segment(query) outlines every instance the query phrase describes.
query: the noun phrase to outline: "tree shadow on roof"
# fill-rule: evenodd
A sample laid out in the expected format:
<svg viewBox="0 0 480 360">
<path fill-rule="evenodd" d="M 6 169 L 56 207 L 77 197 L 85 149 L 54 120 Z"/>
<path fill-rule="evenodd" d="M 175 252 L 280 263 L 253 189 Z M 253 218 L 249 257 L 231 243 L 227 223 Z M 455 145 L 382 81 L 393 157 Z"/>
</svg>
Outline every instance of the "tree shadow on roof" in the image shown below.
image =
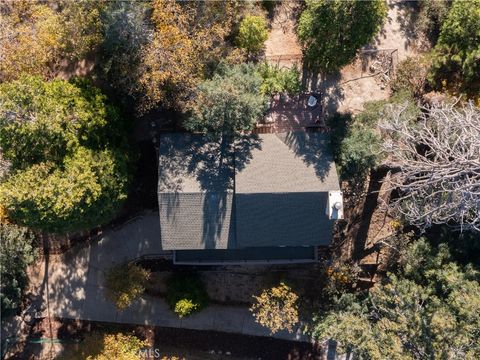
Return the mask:
<svg viewBox="0 0 480 360">
<path fill-rule="evenodd" d="M 307 166 L 313 166 L 317 177 L 323 182 L 327 179 L 333 165 L 333 158 L 330 152 L 327 134 L 316 133 L 296 132 L 291 132 L 281 136 L 279 133 L 279 136 L 284 143 L 295 153 L 295 155 L 301 158 Z"/>
<path fill-rule="evenodd" d="M 202 208 L 202 229 L 198 229 L 202 236 L 203 247 L 213 249 L 217 247 L 218 242 L 224 242 L 226 236 L 229 247 L 234 244 L 235 236 L 233 229 L 234 218 L 232 214 L 235 170 L 242 170 L 252 157 L 252 150 L 261 148 L 260 138 L 256 135 L 234 137 L 224 136 L 217 139 L 212 139 L 202 135 L 186 134 L 168 134 L 160 138 L 159 185 L 159 193 L 170 193 L 169 201 L 163 204 L 168 217 L 182 216 L 182 202 L 179 197 L 200 193 L 204 194 Z M 224 229 L 225 220 L 228 216 L 230 220 L 229 229 Z M 172 192 L 175 196 L 171 197 Z"/>
<path fill-rule="evenodd" d="M 256 135 L 241 136 L 234 138 L 227 135 L 215 140 L 202 135 L 184 134 L 169 134 L 161 137 L 160 142 L 159 185 L 159 192 L 226 192 L 233 191 L 235 170 L 242 170 L 252 157 L 252 150 L 261 148 L 261 139 Z"/>
</svg>

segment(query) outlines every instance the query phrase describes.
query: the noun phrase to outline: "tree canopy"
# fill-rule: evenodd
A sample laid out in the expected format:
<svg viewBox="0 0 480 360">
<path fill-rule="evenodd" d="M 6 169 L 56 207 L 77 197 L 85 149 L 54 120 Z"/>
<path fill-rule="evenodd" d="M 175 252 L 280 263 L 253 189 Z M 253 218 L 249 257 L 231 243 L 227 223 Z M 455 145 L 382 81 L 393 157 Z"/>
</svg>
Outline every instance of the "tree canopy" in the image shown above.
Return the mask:
<svg viewBox="0 0 480 360">
<path fill-rule="evenodd" d="M 20 305 L 22 295 L 28 283 L 27 271 L 27 266 L 31 264 L 35 257 L 35 253 L 33 245 L 34 238 L 32 233 L 27 228 L 15 226 L 14 224 L 0 223 L 0 266 L 1 286 L 0 299 L 2 316 L 14 310 Z"/>
<path fill-rule="evenodd" d="M 232 135 L 245 130 L 251 130 L 266 109 L 266 98 L 260 91 L 262 79 L 255 66 L 248 64 L 241 64 L 232 66 L 222 65 L 212 79 L 206 80 L 197 87 L 196 95 L 190 105 L 191 113 L 184 124 L 187 129 L 195 131 L 202 131 L 213 135 L 226 134 Z"/>
<path fill-rule="evenodd" d="M 361 359 L 383 359 L 387 358 L 408 359 L 442 358 L 455 359 L 477 359 L 480 355 L 480 346 L 477 340 L 480 333 L 480 293 L 479 272 L 470 265 L 462 266 L 453 261 L 445 244 L 439 246 L 438 250 L 434 250 L 424 239 L 411 244 L 403 260 L 400 275 L 389 274 L 385 282 L 375 287 L 365 299 L 351 295 L 344 295 L 339 301 L 335 309 L 321 317 L 314 333 L 320 339 L 329 338 L 338 341 L 340 352 L 351 352 Z"/>
<path fill-rule="evenodd" d="M 148 14 L 148 8 L 147 3 L 136 1 L 112 1 L 105 10 L 102 17 L 103 33 L 103 41 L 99 49 L 101 74 L 104 79 L 116 90 L 122 100 L 127 96 L 134 97 L 138 97 L 139 67 L 142 62 L 142 50 L 149 42 L 153 34 L 153 27 L 147 22 Z"/>
<path fill-rule="evenodd" d="M 82 86 L 82 83 L 71 83 L 61 80 L 46 82 L 37 77 L 25 76 L 18 80 L 0 85 L 0 145 L 6 158 L 10 160 L 16 168 L 22 168 L 41 162 L 49 161 L 59 164 L 66 155 L 80 145 L 99 146 L 107 140 L 102 132 L 108 121 L 116 121 L 117 114 L 115 108 L 110 105 L 106 104 L 106 97 L 97 89 L 91 86 Z"/>
<path fill-rule="evenodd" d="M 152 19 L 154 30 L 152 38 L 142 49 L 141 62 L 138 68 L 139 80 L 137 90 L 141 97 L 139 107 L 141 111 L 146 111 L 159 104 L 170 107 L 178 107 L 178 103 L 183 104 L 191 95 L 192 90 L 203 80 L 210 65 L 218 63 L 222 57 L 227 55 L 231 49 L 225 39 L 229 34 L 233 23 L 240 7 L 236 2 L 180 2 L 169 0 L 155 0 L 152 4 Z"/>
<path fill-rule="evenodd" d="M 384 21 L 387 11 L 385 1 L 381 0 L 365 1 L 319 0 L 306 0 L 306 6 L 300 17 L 298 27 L 298 34 L 304 48 L 304 61 L 310 69 L 325 72 L 331 72 L 336 71 L 353 60 L 359 48 L 365 45 L 374 38 Z"/>
<path fill-rule="evenodd" d="M 252 15 L 248 15 L 241 21 L 240 26 L 239 33 L 237 39 L 239 44 L 242 48 L 246 49 L 248 54 L 256 53 L 263 49 L 264 44 L 268 37 L 268 33 L 267 22 L 263 17 L 259 16 Z"/>
<path fill-rule="evenodd" d="M 293 331 L 293 327 L 299 322 L 298 305 L 298 296 L 289 286 L 282 282 L 278 285 L 269 289 L 265 289 L 259 296 L 254 296 L 254 302 L 250 310 L 253 314 L 257 323 L 268 328 L 272 334 L 282 330 Z"/>
<path fill-rule="evenodd" d="M 11 219 L 21 224 L 55 232 L 63 232 L 89 228 L 109 219 L 126 196 L 126 188 L 128 180 L 127 155 L 125 148 L 125 137 L 117 110 L 106 102 L 105 96 L 97 89 L 85 82 L 70 83 L 62 80 L 46 82 L 36 77 L 23 77 L 15 82 L 0 84 L 0 145 L 4 157 L 12 163 L 10 173 L 0 184 L 0 198 Z"/>
<path fill-rule="evenodd" d="M 64 47 L 62 43 L 62 38 L 64 31 L 62 26 L 60 17 L 51 9 L 47 5 L 33 4 L 26 2 L 13 2 L 0 13 L 0 18 L 2 26 L 0 28 L 1 45 L 0 52 L 2 55 L 2 61 L 0 61 L 0 76 L 3 81 L 7 81 L 15 78 L 20 74 L 24 72 L 31 74 L 44 75 L 48 73 L 50 64 L 58 60 L 60 54 Z"/>
<path fill-rule="evenodd" d="M 468 90 L 478 90 L 480 78 L 480 0 L 462 1 L 454 0 L 445 20 L 442 25 L 439 38 L 433 52 L 433 80 L 438 83 L 443 80 L 452 81 L 454 84 L 459 82 L 461 87 Z"/>
<path fill-rule="evenodd" d="M 116 154 L 107 150 L 97 151 L 81 147 L 63 159 L 62 165 L 58 167 L 51 163 L 45 162 L 33 165 L 25 170 L 13 173 L 5 182 L 0 185 L 0 198 L 7 208 L 9 217 L 15 221 L 33 228 L 38 228 L 53 232 L 64 232 L 91 228 L 109 220 L 126 197 L 127 171 L 125 161 L 120 154 Z"/>
<path fill-rule="evenodd" d="M 0 51 L 2 58 L 0 62 L 0 80 L 7 81 L 18 78 L 23 72 L 32 75 L 40 75 L 46 78 L 51 78 L 58 69 L 62 60 L 77 60 L 83 58 L 101 42 L 101 28 L 100 17 L 105 1 L 99 1 L 24 1 L 3 2 L 0 6 L 0 39 Z"/>
</svg>

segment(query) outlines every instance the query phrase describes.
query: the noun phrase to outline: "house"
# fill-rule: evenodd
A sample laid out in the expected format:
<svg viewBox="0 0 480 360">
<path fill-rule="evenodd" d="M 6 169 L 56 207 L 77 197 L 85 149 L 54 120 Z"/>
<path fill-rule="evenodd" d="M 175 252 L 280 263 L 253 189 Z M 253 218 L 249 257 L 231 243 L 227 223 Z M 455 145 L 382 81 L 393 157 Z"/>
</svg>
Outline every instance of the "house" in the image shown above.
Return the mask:
<svg viewBox="0 0 480 360">
<path fill-rule="evenodd" d="M 220 264 L 312 262 L 316 260 L 317 246 L 327 246 L 331 241 L 334 218 L 341 218 L 342 210 L 341 195 L 335 166 L 328 147 L 328 135 L 321 133 L 291 132 L 280 134 L 253 134 L 234 139 L 226 136 L 216 142 L 203 135 L 180 133 L 161 134 L 159 141 L 159 169 L 158 194 L 162 250 L 173 250 L 175 263 L 192 264 Z M 329 199 L 336 198 L 334 204 Z"/>
</svg>

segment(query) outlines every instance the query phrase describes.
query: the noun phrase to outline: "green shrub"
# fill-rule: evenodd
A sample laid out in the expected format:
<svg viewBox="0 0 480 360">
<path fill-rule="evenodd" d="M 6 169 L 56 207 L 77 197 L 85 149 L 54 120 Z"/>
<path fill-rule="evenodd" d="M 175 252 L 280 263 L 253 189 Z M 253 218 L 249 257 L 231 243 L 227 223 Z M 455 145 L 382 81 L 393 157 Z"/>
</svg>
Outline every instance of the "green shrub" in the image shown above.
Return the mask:
<svg viewBox="0 0 480 360">
<path fill-rule="evenodd" d="M 167 286 L 168 286 L 167 293 L 167 301 L 172 310 L 181 318 L 188 316 L 195 312 L 200 311 L 208 305 L 208 296 L 203 283 L 197 274 L 193 273 L 175 273 L 169 280 Z"/>
<path fill-rule="evenodd" d="M 378 160 L 380 149 L 380 136 L 372 129 L 366 128 L 362 126 L 356 125 L 351 128 L 348 136 L 343 141 L 341 147 L 341 152 L 340 161 L 342 172 L 342 176 L 347 178 L 354 179 L 364 178 L 368 173 L 368 171 L 378 165 Z"/>
<path fill-rule="evenodd" d="M 175 305 L 175 307 L 174 312 L 181 318 L 182 318 L 189 315 L 195 311 L 198 307 L 198 304 L 194 304 L 191 300 L 187 299 L 183 299 L 178 301 Z"/>
<path fill-rule="evenodd" d="M 258 68 L 263 80 L 260 89 L 262 93 L 270 96 L 276 94 L 286 92 L 291 95 L 299 94 L 301 87 L 300 72 L 296 66 L 290 69 L 280 69 L 279 67 L 270 65 L 265 63 L 258 66 Z"/>
<path fill-rule="evenodd" d="M 0 298 L 2 315 L 7 315 L 17 308 L 20 304 L 23 293 L 28 283 L 27 268 L 34 260 L 35 256 L 35 250 L 33 246 L 34 236 L 27 228 L 20 227 L 10 224 L 0 224 L 0 269 L 1 287 Z"/>
<path fill-rule="evenodd" d="M 458 88 L 474 94 L 478 94 L 480 79 L 480 10 L 480 0 L 461 1 L 455 0 L 452 5 L 442 25 L 440 35 L 438 41 L 433 50 L 432 72 L 431 77 L 432 84 L 440 88 L 442 83 L 446 83 L 448 87 L 453 89 Z"/>
<path fill-rule="evenodd" d="M 352 185 L 362 185 L 371 168 L 372 169 L 379 165 L 383 158 L 381 151 L 381 138 L 380 133 L 377 129 L 378 122 L 385 116 L 385 108 L 390 104 L 408 104 L 402 115 L 407 119 L 415 118 L 419 111 L 410 94 L 404 91 L 399 91 L 388 101 L 383 100 L 379 101 L 366 102 L 364 111 L 354 116 L 347 114 L 335 114 L 332 118 L 328 119 L 328 124 L 331 128 L 331 145 L 334 157 L 339 169 L 340 174 L 342 179 L 350 181 Z"/>
<path fill-rule="evenodd" d="M 129 306 L 130 306 L 133 301 L 143 294 L 146 283 L 150 276 L 150 272 L 147 270 L 135 264 L 130 263 L 128 264 L 122 264 L 112 267 L 106 275 L 107 296 L 113 301 L 119 310 L 123 310 Z"/>
<path fill-rule="evenodd" d="M 395 76 L 391 84 L 392 93 L 396 93 L 404 91 L 408 92 L 412 97 L 419 97 L 424 94 L 427 82 L 427 78 L 430 68 L 430 61 L 425 55 L 420 57 L 410 57 L 400 62 L 397 68 Z"/>
<path fill-rule="evenodd" d="M 237 39 L 239 46 L 247 50 L 248 54 L 256 53 L 260 51 L 264 47 L 264 43 L 268 37 L 268 32 L 267 23 L 265 19 L 260 16 L 248 15 L 242 21 L 240 25 L 239 33 Z"/>
</svg>

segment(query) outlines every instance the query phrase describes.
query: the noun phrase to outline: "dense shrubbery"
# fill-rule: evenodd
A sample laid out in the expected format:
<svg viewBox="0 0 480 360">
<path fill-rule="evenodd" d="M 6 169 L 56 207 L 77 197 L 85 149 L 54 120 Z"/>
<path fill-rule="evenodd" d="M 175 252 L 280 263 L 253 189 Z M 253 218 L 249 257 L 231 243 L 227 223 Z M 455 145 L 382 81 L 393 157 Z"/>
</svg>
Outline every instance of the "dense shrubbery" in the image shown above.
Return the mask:
<svg viewBox="0 0 480 360">
<path fill-rule="evenodd" d="M 259 65 L 259 71 L 263 79 L 260 89 L 263 94 L 272 95 L 285 92 L 291 95 L 299 94 L 301 87 L 300 72 L 296 66 L 289 69 L 287 68 L 281 68 L 264 63 Z"/>
<path fill-rule="evenodd" d="M 268 33 L 267 22 L 264 17 L 252 15 L 248 15 L 241 21 L 239 31 L 237 38 L 237 41 L 240 47 L 245 49 L 248 55 L 257 53 L 263 49 L 264 44 L 268 37 Z"/>
<path fill-rule="evenodd" d="M 20 224 L 53 232 L 66 232 L 87 229 L 110 220 L 126 196 L 128 180 L 128 157 L 125 134 L 118 111 L 106 102 L 106 97 L 97 89 L 85 81 L 68 82 L 61 80 L 46 82 L 36 77 L 23 77 L 18 80 L 0 85 L 0 145 L 5 159 L 10 161 L 12 165 L 10 174 L 0 184 L 0 198 L 11 219 Z"/>
<path fill-rule="evenodd" d="M 342 294 L 347 292 L 356 286 L 361 270 L 360 266 L 355 263 L 332 263 L 327 266 L 324 271 L 324 276 L 326 281 L 324 288 L 325 295 L 330 298 L 342 295 Z"/>
<path fill-rule="evenodd" d="M 479 90 L 480 74 L 480 14 L 478 10 L 480 7 L 480 0 L 463 1 L 454 0 L 445 20 L 442 25 L 440 35 L 437 43 L 433 51 L 432 75 L 431 80 L 436 86 L 440 88 L 443 82 L 447 82 L 447 87 L 452 88 L 459 88 L 470 93 L 475 93 Z"/>
<path fill-rule="evenodd" d="M 137 265 L 130 263 L 126 264 L 122 264 L 112 267 L 107 274 L 105 279 L 108 297 L 113 301 L 119 310 L 123 310 L 129 306 L 130 306 L 133 301 L 143 294 L 147 280 L 150 276 L 150 272 Z"/>
<path fill-rule="evenodd" d="M 383 23 L 387 13 L 387 8 L 384 0 L 364 1 L 345 1 L 337 0 L 327 1 L 307 0 L 305 9 L 301 15 L 298 26 L 298 35 L 304 47 L 304 62 L 313 70 L 319 70 L 323 72 L 331 72 L 336 71 L 353 60 L 359 48 L 365 45 L 374 38 Z"/>
<path fill-rule="evenodd" d="M 188 316 L 205 308 L 208 304 L 209 299 L 203 283 L 198 275 L 194 273 L 175 273 L 168 281 L 167 300 L 172 310 L 181 318 Z"/>
<path fill-rule="evenodd" d="M 412 97 L 417 98 L 421 97 L 424 94 L 431 63 L 430 57 L 424 56 L 420 56 L 418 57 L 410 57 L 400 62 L 396 70 L 395 76 L 391 84 L 391 88 L 394 93 L 403 92 L 408 92 Z"/>
<path fill-rule="evenodd" d="M 322 314 L 318 321 L 314 334 L 318 339 L 332 339 L 338 342 L 338 348 L 341 353 L 352 352 L 354 357 L 369 359 L 402 358 L 409 359 L 441 358 L 460 359 L 477 359 L 480 355 L 480 345 L 477 340 L 480 332 L 480 295 L 479 272 L 470 265 L 461 266 L 452 259 L 445 245 L 441 245 L 435 250 L 423 240 L 418 240 L 409 247 L 401 263 L 401 269 L 397 275 L 389 274 L 386 281 L 373 289 L 368 296 L 343 295 L 332 311 Z"/>
<path fill-rule="evenodd" d="M 5 315 L 14 310 L 20 305 L 22 295 L 28 283 L 27 272 L 26 274 L 27 266 L 33 262 L 35 255 L 35 251 L 33 247 L 34 236 L 28 229 L 10 224 L 1 223 L 0 226 L 0 267 L 1 287 L 0 298 L 2 315 Z"/>
<path fill-rule="evenodd" d="M 379 165 L 382 160 L 381 143 L 381 136 L 377 128 L 378 122 L 384 117 L 386 108 L 390 103 L 401 104 L 408 104 L 405 114 L 406 119 L 418 114 L 419 110 L 414 103 L 411 96 L 408 92 L 401 91 L 393 96 L 389 101 L 375 101 L 366 103 L 364 111 L 358 114 L 354 117 L 350 115 L 337 114 L 327 121 L 332 129 L 331 136 L 331 144 L 335 159 L 342 179 L 351 181 L 353 183 L 362 184 L 366 176 L 371 169 Z"/>
<path fill-rule="evenodd" d="M 448 13 L 451 4 L 451 0 L 422 0 L 412 4 L 418 7 L 414 13 L 414 20 L 417 27 L 417 31 L 423 34 L 433 43 L 435 43 L 439 36 L 441 27 Z"/>
</svg>

